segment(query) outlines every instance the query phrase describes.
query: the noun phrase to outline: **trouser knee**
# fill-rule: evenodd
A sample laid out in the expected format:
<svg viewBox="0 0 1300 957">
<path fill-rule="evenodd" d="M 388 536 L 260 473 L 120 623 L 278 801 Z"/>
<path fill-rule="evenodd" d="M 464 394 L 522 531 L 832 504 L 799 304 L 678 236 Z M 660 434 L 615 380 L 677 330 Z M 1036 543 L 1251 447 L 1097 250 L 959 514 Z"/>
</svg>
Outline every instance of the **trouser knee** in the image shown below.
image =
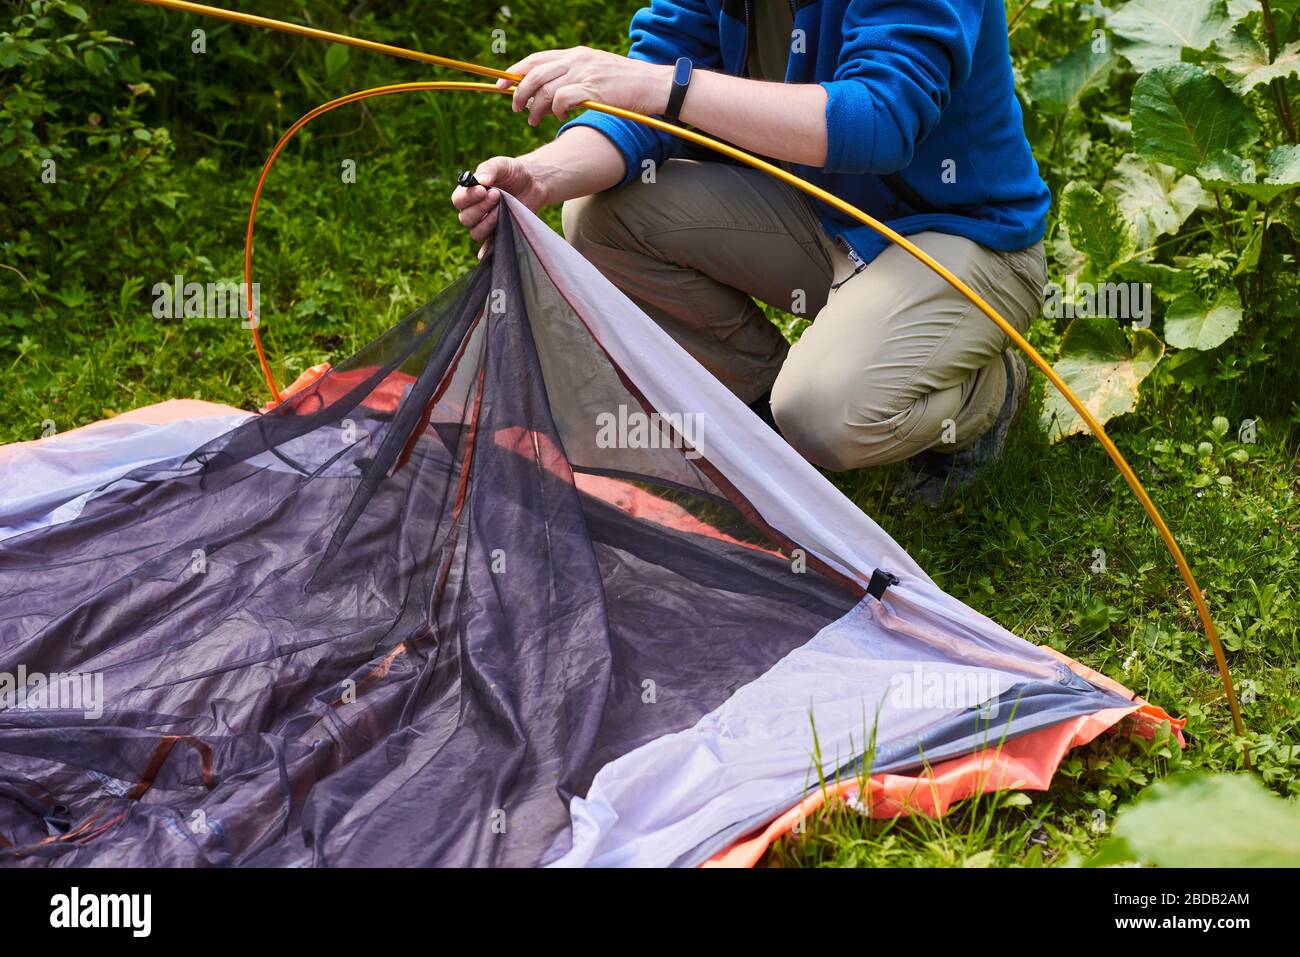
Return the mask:
<svg viewBox="0 0 1300 957">
<path fill-rule="evenodd" d="M 610 250 L 626 248 L 623 223 L 619 215 L 617 194 L 598 193 L 566 201 L 562 207 L 562 226 L 564 235 L 569 244 L 590 261 L 597 265 L 605 258 Z"/>
<path fill-rule="evenodd" d="M 773 389 L 771 402 L 773 417 L 785 440 L 806 459 L 824 469 L 837 472 L 888 465 L 904 460 L 941 442 L 946 418 L 930 414 L 930 395 L 903 404 L 882 402 L 875 405 L 850 403 L 850 390 L 835 388 L 833 384 L 823 387 L 806 382 L 796 383 L 779 377 Z"/>
</svg>

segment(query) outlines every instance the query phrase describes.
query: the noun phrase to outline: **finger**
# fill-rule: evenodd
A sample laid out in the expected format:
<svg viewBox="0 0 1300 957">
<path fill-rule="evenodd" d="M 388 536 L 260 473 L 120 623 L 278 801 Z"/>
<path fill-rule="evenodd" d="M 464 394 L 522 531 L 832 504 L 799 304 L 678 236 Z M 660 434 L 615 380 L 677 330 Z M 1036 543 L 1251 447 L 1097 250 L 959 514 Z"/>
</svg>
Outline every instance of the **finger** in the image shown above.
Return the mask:
<svg viewBox="0 0 1300 957">
<path fill-rule="evenodd" d="M 591 92 L 579 84 L 570 84 L 561 87 L 554 92 L 551 104 L 551 111 L 557 117 L 563 119 L 572 111 L 586 101 L 593 98 Z"/>
<path fill-rule="evenodd" d="M 505 72 L 514 74 L 525 75 L 531 70 L 540 64 L 549 62 L 570 52 L 566 49 L 550 49 L 533 53 L 512 65 Z"/>
<path fill-rule="evenodd" d="M 462 210 L 458 213 L 457 218 L 461 225 L 467 228 L 472 228 L 478 225 L 485 216 L 490 207 L 484 202 Z"/>
<path fill-rule="evenodd" d="M 562 78 L 548 83 L 539 88 L 533 97 L 529 107 L 529 116 L 528 121 L 531 126 L 537 126 L 545 116 L 551 112 L 551 103 L 558 85 L 562 82 Z"/>
<path fill-rule="evenodd" d="M 492 248 L 492 241 L 489 237 L 489 240 L 483 243 L 480 247 L 477 254 L 477 258 L 481 261 Z"/>
<path fill-rule="evenodd" d="M 487 190 L 484 185 L 470 187 L 456 187 L 451 194 L 452 206 L 458 210 L 466 210 L 484 201 L 487 195 Z"/>
<path fill-rule="evenodd" d="M 472 206 L 462 210 L 458 214 L 458 219 L 463 226 L 471 229 L 479 225 L 489 214 L 499 202 L 499 190 L 490 190 L 484 200 Z"/>
<path fill-rule="evenodd" d="M 514 64 L 505 72 L 521 76 L 525 76 L 537 66 L 551 61 L 567 51 L 561 50 L 547 50 L 535 53 Z M 507 90 L 520 81 L 504 78 L 497 79 L 496 85 L 498 89 Z"/>
<path fill-rule="evenodd" d="M 518 85 L 513 95 L 512 102 L 513 111 L 518 112 L 527 107 L 530 101 L 545 84 L 563 75 L 567 70 L 567 61 L 554 61 L 539 66 L 528 74 Z"/>
<path fill-rule="evenodd" d="M 513 167 L 513 159 L 506 157 L 493 157 L 479 165 L 475 172 L 475 178 L 484 187 L 500 186 L 509 182 Z"/>
<path fill-rule="evenodd" d="M 482 219 L 479 223 L 470 230 L 470 235 L 475 241 L 483 242 L 490 238 L 494 232 L 499 216 L 499 205 L 493 207 L 489 214 Z"/>
</svg>

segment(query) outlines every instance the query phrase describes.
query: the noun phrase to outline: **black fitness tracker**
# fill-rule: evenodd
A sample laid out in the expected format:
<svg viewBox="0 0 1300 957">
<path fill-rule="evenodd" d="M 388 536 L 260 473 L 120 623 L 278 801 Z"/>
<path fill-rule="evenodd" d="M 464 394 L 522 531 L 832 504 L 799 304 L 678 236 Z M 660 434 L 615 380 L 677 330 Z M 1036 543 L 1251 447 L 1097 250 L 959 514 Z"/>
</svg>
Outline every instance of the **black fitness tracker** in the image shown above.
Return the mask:
<svg viewBox="0 0 1300 957">
<path fill-rule="evenodd" d="M 664 118 L 675 122 L 679 120 L 679 116 L 689 85 L 693 70 L 693 63 L 689 58 L 681 57 L 676 62 L 674 70 L 670 96 Z"/>
</svg>

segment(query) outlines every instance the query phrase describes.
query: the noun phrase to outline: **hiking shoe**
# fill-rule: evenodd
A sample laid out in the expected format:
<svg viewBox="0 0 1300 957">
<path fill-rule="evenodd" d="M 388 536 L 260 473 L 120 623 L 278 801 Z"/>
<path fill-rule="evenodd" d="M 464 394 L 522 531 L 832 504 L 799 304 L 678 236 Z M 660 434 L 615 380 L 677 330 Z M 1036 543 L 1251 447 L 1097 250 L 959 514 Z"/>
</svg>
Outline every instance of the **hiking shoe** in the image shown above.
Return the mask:
<svg viewBox="0 0 1300 957">
<path fill-rule="evenodd" d="M 948 454 L 927 450 L 907 460 L 907 470 L 895 486 L 893 497 L 900 500 L 924 503 L 933 508 L 939 508 L 945 496 L 969 487 L 984 470 L 998 459 L 1004 450 L 1008 434 L 1023 410 L 1027 398 L 1028 373 L 1025 361 L 1018 351 L 1009 349 L 1002 354 L 1007 374 L 1006 394 L 1001 409 L 989 429 L 967 448 Z"/>
</svg>

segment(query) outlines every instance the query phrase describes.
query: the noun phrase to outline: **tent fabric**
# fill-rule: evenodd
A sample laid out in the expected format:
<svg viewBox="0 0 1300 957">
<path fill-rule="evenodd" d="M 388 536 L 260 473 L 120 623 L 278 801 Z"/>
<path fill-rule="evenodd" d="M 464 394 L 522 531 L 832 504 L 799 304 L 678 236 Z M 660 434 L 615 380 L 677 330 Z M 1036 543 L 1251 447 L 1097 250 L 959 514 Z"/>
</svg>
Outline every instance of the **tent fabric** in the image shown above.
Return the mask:
<svg viewBox="0 0 1300 957">
<path fill-rule="evenodd" d="M 1136 707 L 1121 687 L 1072 669 L 943 593 L 901 548 L 772 433 L 556 235 L 509 197 L 492 252 L 479 267 L 342 364 L 308 371 L 283 402 L 255 416 L 218 406 L 122 417 L 50 441 L 0 449 L 0 467 L 42 479 L 0 499 L 0 675 L 72 675 L 102 680 L 101 712 L 28 695 L 0 701 L 0 863 L 223 866 L 698 864 L 745 846 L 815 786 L 816 775 L 901 774 L 990 752 L 990 744 L 1030 743 Z M 1045 782 L 1060 755 L 1037 744 L 1021 755 Z M 882 600 L 863 594 L 876 567 L 899 576 Z M 52 806 L 67 808 L 66 830 L 50 824 Z M 938 700 L 925 697 L 934 680 L 950 684 Z"/>
<path fill-rule="evenodd" d="M 789 834 L 834 796 L 860 812 L 877 819 L 918 814 L 941 816 L 958 800 L 1002 790 L 1047 790 L 1056 769 L 1068 750 L 1085 745 L 1130 717 L 1134 733 L 1150 738 L 1161 725 L 1167 726 L 1180 747 L 1186 745 L 1182 733 L 1186 722 L 1143 700 L 1113 680 L 1049 648 L 1043 648 L 1080 678 L 1129 702 L 1124 706 L 1083 715 L 1070 721 L 1048 725 L 1013 739 L 993 741 L 971 753 L 944 761 L 927 762 L 927 766 L 911 774 L 880 773 L 873 767 L 848 776 L 838 775 L 814 789 L 768 825 L 747 833 L 703 862 L 704 867 L 753 867 L 775 841 Z"/>
<path fill-rule="evenodd" d="M 1128 716 L 1138 712 L 1137 705 L 1085 715 L 1070 722 L 1049 726 L 1015 739 L 991 745 L 967 755 L 939 763 L 921 774 L 883 773 L 832 781 L 814 790 L 766 827 L 729 844 L 700 865 L 707 867 L 755 867 L 772 844 L 809 819 L 832 796 L 845 802 L 856 811 L 876 819 L 912 815 L 942 816 L 956 801 L 1001 790 L 1047 790 L 1054 770 L 1069 749 L 1084 745 Z"/>
<path fill-rule="evenodd" d="M 0 446 L 0 539 L 49 524 L 74 518 L 96 490 L 137 467 L 191 452 L 199 444 L 227 432 L 249 417 L 248 413 L 222 405 L 194 400 L 171 400 L 38 441 Z"/>
<path fill-rule="evenodd" d="M 1009 734 L 1020 734 L 1061 723 L 1061 719 L 1129 705 L 1126 699 L 1095 689 L 1058 663 L 1009 658 L 995 668 L 977 665 L 935 642 L 942 634 L 898 615 L 870 597 L 727 700 L 689 730 L 657 739 L 600 770 L 586 796 L 572 802 L 574 850 L 561 864 L 662 866 L 700 863 L 760 823 L 777 816 L 821 778 L 858 774 L 854 764 L 873 738 L 872 773 L 914 768 L 920 755 L 935 762 L 979 750 Z M 977 707 L 985 698 L 927 702 L 925 708 L 898 701 L 891 687 L 896 676 L 912 674 L 956 679 L 960 686 L 993 694 L 997 707 Z M 647 781 L 654 782 L 655 801 L 643 799 Z M 817 692 L 810 710 L 810 690 Z"/>
</svg>

